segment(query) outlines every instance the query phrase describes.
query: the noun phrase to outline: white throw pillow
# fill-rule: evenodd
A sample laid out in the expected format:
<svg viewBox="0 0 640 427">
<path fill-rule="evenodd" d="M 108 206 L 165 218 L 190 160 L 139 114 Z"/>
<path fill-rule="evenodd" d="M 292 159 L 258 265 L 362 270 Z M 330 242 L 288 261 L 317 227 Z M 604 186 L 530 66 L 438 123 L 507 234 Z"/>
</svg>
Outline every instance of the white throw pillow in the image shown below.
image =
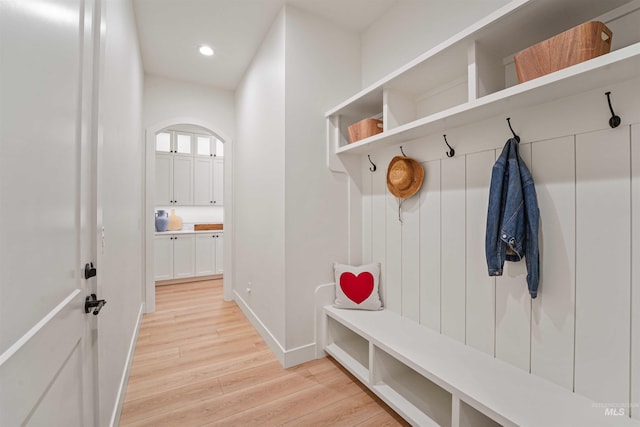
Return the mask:
<svg viewBox="0 0 640 427">
<path fill-rule="evenodd" d="M 382 304 L 379 295 L 379 286 L 380 264 L 375 263 L 364 265 L 358 267 L 335 263 L 334 268 L 336 288 L 336 297 L 334 305 L 338 308 L 370 310 L 381 310 Z"/>
</svg>

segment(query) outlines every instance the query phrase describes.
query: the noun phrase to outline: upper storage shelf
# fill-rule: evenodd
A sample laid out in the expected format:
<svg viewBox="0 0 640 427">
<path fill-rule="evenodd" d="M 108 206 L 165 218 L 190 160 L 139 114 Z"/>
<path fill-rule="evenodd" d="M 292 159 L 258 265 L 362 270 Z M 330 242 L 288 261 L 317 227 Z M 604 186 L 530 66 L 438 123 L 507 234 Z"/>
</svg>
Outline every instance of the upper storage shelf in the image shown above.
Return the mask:
<svg viewBox="0 0 640 427">
<path fill-rule="evenodd" d="M 640 75 L 640 41 L 637 29 L 640 24 L 640 1 L 618 0 L 596 1 L 574 0 L 515 0 L 461 32 L 431 49 L 409 63 L 327 112 L 329 167 L 334 166 L 335 154 L 347 153 L 360 153 L 375 147 L 406 141 L 444 130 L 444 118 L 449 128 L 493 116 L 503 111 L 507 100 L 510 108 L 530 105 L 577 93 L 615 81 L 622 81 Z M 538 42 L 593 19 L 603 20 L 613 31 L 613 47 L 611 53 L 518 85 L 512 59 L 514 54 Z M 347 127 L 357 121 L 374 116 L 383 116 L 384 132 L 352 144 L 348 142 Z"/>
</svg>

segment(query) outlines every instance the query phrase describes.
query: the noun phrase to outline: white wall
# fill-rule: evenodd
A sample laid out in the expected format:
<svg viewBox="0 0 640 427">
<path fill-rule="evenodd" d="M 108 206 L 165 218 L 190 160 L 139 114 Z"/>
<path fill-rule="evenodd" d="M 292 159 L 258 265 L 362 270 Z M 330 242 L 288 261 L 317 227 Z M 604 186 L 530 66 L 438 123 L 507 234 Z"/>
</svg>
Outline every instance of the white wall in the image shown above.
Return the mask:
<svg viewBox="0 0 640 427">
<path fill-rule="evenodd" d="M 237 141 L 234 166 L 235 176 L 236 213 L 235 290 L 236 298 L 285 366 L 314 358 L 313 306 L 315 286 L 332 281 L 332 262 L 347 260 L 347 176 L 332 173 L 326 168 L 324 112 L 359 87 L 359 37 L 287 5 L 276 20 L 248 70 L 237 92 Z"/>
<path fill-rule="evenodd" d="M 266 330 L 274 338 L 266 340 L 277 355 L 285 342 L 285 209 L 284 202 L 285 180 L 284 174 L 285 162 L 285 14 L 281 11 L 270 29 L 241 82 L 236 93 L 236 140 L 233 166 L 235 178 L 233 191 L 236 202 L 234 212 L 236 250 L 233 254 L 235 267 L 235 278 L 234 287 L 236 298 L 240 298 L 253 313 L 248 315 L 263 325 L 263 337 Z"/>
<path fill-rule="evenodd" d="M 403 65 L 507 3 L 511 0 L 476 0 L 472 1 L 456 0 L 444 1 L 400 0 L 389 11 L 374 22 L 362 35 L 362 87 L 368 87 L 397 68 Z"/>
<path fill-rule="evenodd" d="M 143 72 L 132 7 L 130 0 L 110 0 L 103 3 L 106 22 L 105 45 L 101 94 L 101 122 L 103 133 L 99 186 L 102 204 L 102 225 L 104 229 L 104 240 L 102 252 L 98 249 L 98 274 L 99 298 L 105 298 L 108 303 L 98 317 L 99 335 L 100 425 L 108 425 L 117 414 L 119 399 L 123 399 L 122 378 L 126 367 L 130 343 L 134 334 L 142 302 L 142 200 L 143 133 L 141 125 L 142 115 Z"/>
<path fill-rule="evenodd" d="M 233 139 L 235 131 L 235 107 L 234 95 L 231 91 L 183 82 L 146 74 L 144 83 L 143 124 L 144 128 L 176 118 L 187 117 L 197 119 L 206 123 L 211 123 L 216 127 L 216 131 L 223 133 L 227 137 Z"/>
<path fill-rule="evenodd" d="M 292 355 L 285 364 L 303 360 L 313 352 L 313 292 L 316 286 L 333 281 L 332 262 L 359 262 L 357 251 L 352 248 L 350 260 L 349 245 L 359 246 L 359 239 L 350 238 L 349 199 L 357 200 L 359 184 L 350 183 L 346 175 L 331 173 L 326 167 L 326 127 L 324 112 L 354 93 L 362 86 L 362 79 L 376 78 L 423 52 L 435 43 L 419 21 L 407 25 L 406 16 L 429 16 L 432 21 L 442 22 L 443 17 L 433 18 L 432 9 L 426 9 L 416 2 L 400 2 L 398 7 L 382 18 L 362 36 L 362 57 L 360 36 L 338 28 L 334 25 L 289 6 L 279 16 L 255 57 L 236 94 L 237 137 L 234 194 L 237 198 L 235 269 L 237 275 L 234 287 L 237 298 L 276 352 Z M 457 6 L 447 9 L 450 17 L 448 33 L 438 32 L 443 40 L 505 1 L 484 3 L 460 13 Z M 369 59 L 370 49 L 382 39 L 390 41 L 386 53 Z M 414 44 L 405 48 L 407 39 Z M 416 33 L 422 36 L 414 43 Z"/>
<path fill-rule="evenodd" d="M 286 318 L 287 322 L 286 349 L 295 349 L 306 345 L 312 347 L 314 342 L 313 303 L 314 290 L 318 285 L 333 282 L 333 262 L 348 262 L 348 220 L 347 175 L 330 172 L 326 166 L 326 123 L 323 114 L 359 86 L 359 39 L 357 35 L 343 30 L 323 20 L 293 7 L 286 6 L 286 118 L 285 180 L 286 232 L 285 252 L 286 262 Z"/>
</svg>

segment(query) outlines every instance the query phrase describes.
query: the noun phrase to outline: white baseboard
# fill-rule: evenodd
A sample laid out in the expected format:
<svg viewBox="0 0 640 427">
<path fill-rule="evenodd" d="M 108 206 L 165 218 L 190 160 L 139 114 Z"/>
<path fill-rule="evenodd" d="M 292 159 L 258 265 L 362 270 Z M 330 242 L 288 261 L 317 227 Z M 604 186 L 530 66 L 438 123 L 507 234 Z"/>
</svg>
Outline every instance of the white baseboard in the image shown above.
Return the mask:
<svg viewBox="0 0 640 427">
<path fill-rule="evenodd" d="M 287 368 L 301 364 L 316 359 L 316 343 L 311 343 L 306 345 L 295 348 L 290 350 L 286 350 L 284 355 L 285 363 L 283 366 Z"/>
<path fill-rule="evenodd" d="M 234 300 L 247 318 L 267 344 L 270 349 L 284 368 L 288 368 L 315 359 L 316 357 L 316 344 L 312 343 L 289 350 L 286 350 L 273 335 L 269 330 L 234 289 Z"/>
<path fill-rule="evenodd" d="M 119 425 L 119 421 L 122 411 L 130 372 L 141 325 L 144 311 L 144 303 L 141 303 L 133 335 L 131 339 L 125 364 L 118 389 L 118 392 L 115 400 L 115 404 L 109 424 L 110 427 L 116 427 Z"/>
</svg>

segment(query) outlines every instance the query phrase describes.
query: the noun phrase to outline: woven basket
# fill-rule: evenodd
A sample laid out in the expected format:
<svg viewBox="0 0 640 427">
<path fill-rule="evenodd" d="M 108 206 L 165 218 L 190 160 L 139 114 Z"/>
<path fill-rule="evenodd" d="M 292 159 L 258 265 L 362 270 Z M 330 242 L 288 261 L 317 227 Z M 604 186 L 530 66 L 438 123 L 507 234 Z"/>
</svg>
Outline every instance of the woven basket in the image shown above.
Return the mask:
<svg viewBox="0 0 640 427">
<path fill-rule="evenodd" d="M 582 24 L 544 41 L 525 49 L 514 56 L 514 60 L 518 79 L 520 83 L 551 73 L 610 52 L 612 37 L 612 32 L 602 22 L 594 21 Z"/>
<path fill-rule="evenodd" d="M 348 131 L 350 143 L 352 143 L 379 133 L 383 132 L 383 121 L 375 119 L 364 119 L 348 127 Z"/>
</svg>

